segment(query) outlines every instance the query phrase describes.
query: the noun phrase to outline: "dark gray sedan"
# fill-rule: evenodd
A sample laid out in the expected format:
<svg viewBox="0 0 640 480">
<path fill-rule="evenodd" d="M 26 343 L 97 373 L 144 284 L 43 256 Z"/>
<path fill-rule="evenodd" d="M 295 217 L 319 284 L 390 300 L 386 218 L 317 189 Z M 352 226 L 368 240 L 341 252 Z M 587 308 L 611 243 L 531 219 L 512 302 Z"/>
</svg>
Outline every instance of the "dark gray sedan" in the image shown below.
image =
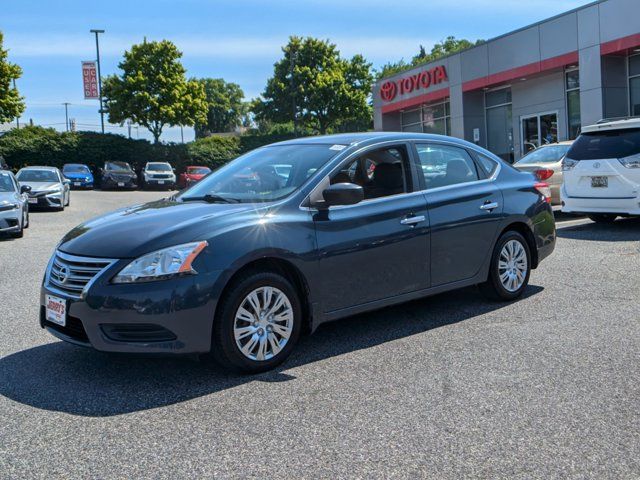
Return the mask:
<svg viewBox="0 0 640 480">
<path fill-rule="evenodd" d="M 271 369 L 288 357 L 302 332 L 311 332 L 323 322 L 475 284 L 491 299 L 513 301 L 526 290 L 531 270 L 555 249 L 555 227 L 548 187 L 529 173 L 520 172 L 492 154 L 468 142 L 436 135 L 373 132 L 297 139 L 260 148 L 243 155 L 177 195 L 164 200 L 124 209 L 79 225 L 62 239 L 48 266 L 41 294 L 41 325 L 59 338 L 103 351 L 188 354 L 212 353 L 224 366 L 249 373 Z"/>
</svg>

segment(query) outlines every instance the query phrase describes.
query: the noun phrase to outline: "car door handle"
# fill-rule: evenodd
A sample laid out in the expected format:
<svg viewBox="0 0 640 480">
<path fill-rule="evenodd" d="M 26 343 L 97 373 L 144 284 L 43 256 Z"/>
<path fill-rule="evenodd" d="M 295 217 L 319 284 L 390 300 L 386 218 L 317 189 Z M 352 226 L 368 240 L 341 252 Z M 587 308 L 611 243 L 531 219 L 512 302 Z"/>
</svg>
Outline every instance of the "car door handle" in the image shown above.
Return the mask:
<svg viewBox="0 0 640 480">
<path fill-rule="evenodd" d="M 490 211 L 498 207 L 498 203 L 496 202 L 489 202 L 485 203 L 479 207 L 480 209 Z"/>
<path fill-rule="evenodd" d="M 419 215 L 417 216 L 408 216 L 401 219 L 400 222 L 403 225 L 414 225 L 422 222 L 426 220 L 425 216 Z"/>
</svg>

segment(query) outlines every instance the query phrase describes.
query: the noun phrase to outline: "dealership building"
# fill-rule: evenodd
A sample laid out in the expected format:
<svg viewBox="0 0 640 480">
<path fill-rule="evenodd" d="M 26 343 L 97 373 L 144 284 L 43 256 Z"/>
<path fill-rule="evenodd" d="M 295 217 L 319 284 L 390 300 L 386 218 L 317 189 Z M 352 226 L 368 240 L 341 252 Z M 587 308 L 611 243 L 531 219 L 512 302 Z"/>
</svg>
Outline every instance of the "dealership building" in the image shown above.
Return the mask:
<svg viewBox="0 0 640 480">
<path fill-rule="evenodd" d="M 439 133 L 466 139 L 488 149 L 508 161 L 516 160 L 529 150 L 543 144 L 576 138 L 582 125 L 589 125 L 603 118 L 640 116 L 640 0 L 600 0 L 560 15 L 506 34 L 460 52 L 382 79 L 373 88 L 374 126 L 376 130 Z"/>
</svg>

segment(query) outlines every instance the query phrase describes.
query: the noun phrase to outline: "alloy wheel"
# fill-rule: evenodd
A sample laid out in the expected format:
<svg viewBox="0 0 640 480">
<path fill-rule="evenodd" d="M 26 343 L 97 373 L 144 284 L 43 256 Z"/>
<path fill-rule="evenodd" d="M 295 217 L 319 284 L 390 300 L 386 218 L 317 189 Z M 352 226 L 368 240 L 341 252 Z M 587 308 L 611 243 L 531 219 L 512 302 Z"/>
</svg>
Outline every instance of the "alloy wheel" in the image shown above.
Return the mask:
<svg viewBox="0 0 640 480">
<path fill-rule="evenodd" d="M 236 312 L 234 322 L 234 336 L 237 347 L 244 356 L 254 361 L 261 361 L 270 360 L 280 353 L 289 340 L 293 329 L 294 321 L 294 312 L 289 298 L 280 290 L 274 287 L 262 286 L 251 291 L 240 304 Z"/>
<path fill-rule="evenodd" d="M 514 292 L 520 289 L 524 283 L 527 275 L 528 264 L 526 252 L 524 247 L 518 240 L 512 239 L 505 243 L 500 253 L 498 264 L 498 271 L 500 282 L 505 289 L 510 292 Z"/>
</svg>

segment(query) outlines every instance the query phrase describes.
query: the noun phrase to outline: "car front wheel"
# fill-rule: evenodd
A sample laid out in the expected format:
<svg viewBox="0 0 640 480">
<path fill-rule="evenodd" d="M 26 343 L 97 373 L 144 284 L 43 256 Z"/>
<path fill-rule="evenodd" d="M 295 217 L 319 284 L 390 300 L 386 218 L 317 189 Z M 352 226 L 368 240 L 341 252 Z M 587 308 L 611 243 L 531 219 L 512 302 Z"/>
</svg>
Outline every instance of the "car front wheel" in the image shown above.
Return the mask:
<svg viewBox="0 0 640 480">
<path fill-rule="evenodd" d="M 510 301 L 520 297 L 528 284 L 531 270 L 531 256 L 528 243 L 520 233 L 510 230 L 501 236 L 494 249 L 491 261 L 489 276 L 486 282 L 480 285 L 481 290 L 489 299 Z"/>
<path fill-rule="evenodd" d="M 282 363 L 289 356 L 297 342 L 300 333 L 302 309 L 296 289 L 286 277 L 274 272 L 253 272 L 243 276 L 233 283 L 222 299 L 213 327 L 211 354 L 224 367 L 245 373 L 257 373 L 269 370 Z"/>
</svg>

